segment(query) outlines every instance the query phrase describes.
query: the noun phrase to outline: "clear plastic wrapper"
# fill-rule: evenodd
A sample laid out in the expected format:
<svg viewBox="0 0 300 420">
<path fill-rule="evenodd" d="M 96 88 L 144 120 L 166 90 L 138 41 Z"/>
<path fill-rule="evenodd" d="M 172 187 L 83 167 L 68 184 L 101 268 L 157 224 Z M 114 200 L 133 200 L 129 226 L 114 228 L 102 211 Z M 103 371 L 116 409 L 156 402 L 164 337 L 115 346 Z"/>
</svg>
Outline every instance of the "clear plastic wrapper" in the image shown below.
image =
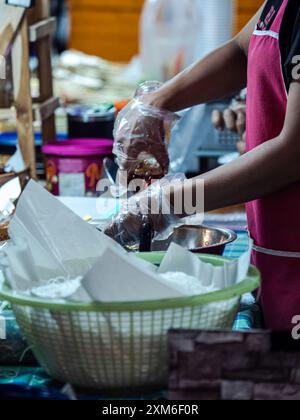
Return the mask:
<svg viewBox="0 0 300 420">
<path fill-rule="evenodd" d="M 133 196 L 126 202 L 118 215 L 106 226 L 104 230 L 106 234 L 114 239 L 120 244 L 127 247 L 136 247 L 140 242 L 140 238 L 142 226 L 146 223 L 151 225 L 154 236 L 162 232 L 168 232 L 171 225 L 178 224 L 179 218 L 174 212 L 169 201 L 166 196 L 167 189 L 169 191 L 170 185 L 174 185 L 185 182 L 186 177 L 182 174 L 168 175 L 162 179 L 155 182 L 147 189 Z"/>
<path fill-rule="evenodd" d="M 168 147 L 172 129 L 176 123 L 180 118 L 177 114 L 150 106 L 145 104 L 143 100 L 144 96 L 158 89 L 162 85 L 157 82 L 147 82 L 137 90 L 135 98 L 120 112 L 116 121 L 114 133 L 115 142 L 114 147 L 114 152 L 120 169 L 127 172 L 129 176 L 128 181 L 137 178 L 142 178 L 149 182 L 153 179 L 159 179 L 168 173 L 169 165 Z"/>
</svg>

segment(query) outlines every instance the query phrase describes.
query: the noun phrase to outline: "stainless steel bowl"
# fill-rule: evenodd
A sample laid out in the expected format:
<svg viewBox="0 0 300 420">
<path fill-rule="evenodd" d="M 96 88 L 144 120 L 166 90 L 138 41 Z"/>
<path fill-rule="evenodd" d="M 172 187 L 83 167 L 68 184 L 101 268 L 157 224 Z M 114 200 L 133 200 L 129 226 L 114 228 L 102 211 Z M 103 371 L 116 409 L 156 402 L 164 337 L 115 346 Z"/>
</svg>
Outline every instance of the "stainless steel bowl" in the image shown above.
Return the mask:
<svg viewBox="0 0 300 420">
<path fill-rule="evenodd" d="M 161 241 L 153 241 L 151 251 L 159 252 L 160 251 L 167 251 L 167 250 L 171 243 L 175 243 L 195 253 L 201 253 L 218 255 L 222 255 L 226 246 L 227 245 L 233 242 L 237 239 L 237 235 L 232 231 L 224 228 L 192 225 L 183 225 L 185 226 L 176 227 L 171 235 L 167 240 Z"/>
</svg>

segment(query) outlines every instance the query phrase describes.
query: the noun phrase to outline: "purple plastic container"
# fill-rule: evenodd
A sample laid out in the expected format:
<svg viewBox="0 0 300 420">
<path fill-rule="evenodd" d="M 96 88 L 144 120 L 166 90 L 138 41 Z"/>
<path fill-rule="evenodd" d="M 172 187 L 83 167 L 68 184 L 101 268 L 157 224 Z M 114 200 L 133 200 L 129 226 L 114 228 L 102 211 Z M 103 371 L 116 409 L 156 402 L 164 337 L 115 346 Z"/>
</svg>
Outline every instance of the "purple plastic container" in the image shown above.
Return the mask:
<svg viewBox="0 0 300 420">
<path fill-rule="evenodd" d="M 96 188 L 98 181 L 102 178 L 103 164 L 103 158 L 112 156 L 113 141 L 109 140 L 89 139 L 71 139 L 66 141 L 61 141 L 47 144 L 42 147 L 42 151 L 46 157 L 46 169 L 47 189 L 55 195 L 74 197 L 94 196 L 96 192 Z"/>
</svg>

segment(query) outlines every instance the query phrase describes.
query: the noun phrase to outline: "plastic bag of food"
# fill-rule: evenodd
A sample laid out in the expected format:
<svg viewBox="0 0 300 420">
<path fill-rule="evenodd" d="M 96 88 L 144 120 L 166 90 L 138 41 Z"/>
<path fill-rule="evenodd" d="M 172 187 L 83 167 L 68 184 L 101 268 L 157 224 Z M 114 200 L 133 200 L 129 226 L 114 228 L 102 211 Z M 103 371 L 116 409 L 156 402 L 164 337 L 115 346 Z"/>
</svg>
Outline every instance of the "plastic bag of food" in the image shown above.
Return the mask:
<svg viewBox="0 0 300 420">
<path fill-rule="evenodd" d="M 177 114 L 148 105 L 142 99 L 148 94 L 158 89 L 162 85 L 157 82 L 147 82 L 138 89 L 135 97 L 119 114 L 115 125 L 114 136 L 115 139 L 114 150 L 120 170 L 126 172 L 128 179 L 128 183 L 135 178 L 145 179 L 148 182 L 154 179 L 159 179 L 168 173 L 169 168 L 168 145 L 170 140 L 172 128 L 180 118 Z"/>
</svg>

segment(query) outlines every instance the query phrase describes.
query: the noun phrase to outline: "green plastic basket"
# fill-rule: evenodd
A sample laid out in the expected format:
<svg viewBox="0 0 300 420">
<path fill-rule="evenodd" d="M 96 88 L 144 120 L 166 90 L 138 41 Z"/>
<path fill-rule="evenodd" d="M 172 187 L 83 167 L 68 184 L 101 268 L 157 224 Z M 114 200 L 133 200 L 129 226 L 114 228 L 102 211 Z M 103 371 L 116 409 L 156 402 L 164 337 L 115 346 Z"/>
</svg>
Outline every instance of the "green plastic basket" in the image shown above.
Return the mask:
<svg viewBox="0 0 300 420">
<path fill-rule="evenodd" d="M 51 301 L 17 295 L 5 284 L 0 292 L 0 299 L 10 302 L 21 330 L 40 364 L 52 377 L 65 383 L 70 383 L 76 386 L 101 390 L 127 389 L 134 388 L 145 389 L 166 386 L 168 371 L 167 333 L 171 329 L 222 329 L 231 327 L 237 312 L 241 296 L 257 289 L 260 284 L 260 275 L 255 268 L 251 267 L 246 279 L 238 285 L 221 291 L 194 297 L 157 301 L 122 303 L 94 303 L 90 304 L 72 303 L 64 304 Z M 157 265 L 161 263 L 164 253 L 139 254 L 139 257 Z M 220 267 L 227 260 L 218 256 L 203 256 L 199 259 Z"/>
</svg>

